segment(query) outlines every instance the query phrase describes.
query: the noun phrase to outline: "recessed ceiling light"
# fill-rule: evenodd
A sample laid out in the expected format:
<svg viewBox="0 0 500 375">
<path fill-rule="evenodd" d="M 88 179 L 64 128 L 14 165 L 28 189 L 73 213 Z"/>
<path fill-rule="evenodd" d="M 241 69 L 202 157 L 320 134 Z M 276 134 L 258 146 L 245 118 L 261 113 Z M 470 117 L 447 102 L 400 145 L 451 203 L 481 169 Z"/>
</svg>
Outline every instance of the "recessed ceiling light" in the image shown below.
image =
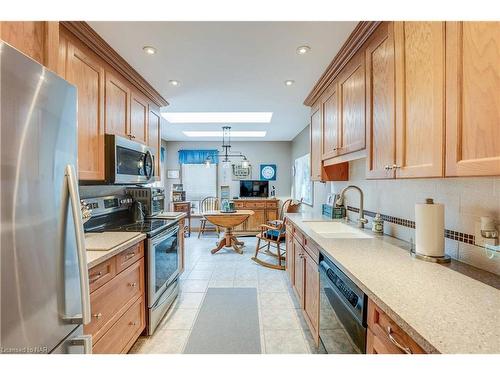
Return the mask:
<svg viewBox="0 0 500 375">
<path fill-rule="evenodd" d="M 303 55 L 309 52 L 312 49 L 309 46 L 305 45 L 301 46 L 299 46 L 296 50 L 297 54 L 302 55 Z"/>
<path fill-rule="evenodd" d="M 172 86 L 179 86 L 180 84 L 180 82 L 176 80 L 169 80 L 169 84 Z"/>
<path fill-rule="evenodd" d="M 220 131 L 183 131 L 183 134 L 189 137 L 222 137 L 224 132 Z M 267 133 L 266 131 L 231 131 L 231 138 L 238 137 L 265 137 Z"/>
<path fill-rule="evenodd" d="M 162 116 L 170 123 L 223 123 L 227 124 L 232 123 L 270 123 L 273 113 L 271 112 L 162 112 Z"/>
<path fill-rule="evenodd" d="M 291 86 L 296 82 L 293 80 L 286 80 L 285 83 L 286 86 Z"/>
<path fill-rule="evenodd" d="M 154 47 L 150 46 L 144 46 L 143 49 L 144 52 L 149 55 L 152 55 L 156 53 L 156 49 Z"/>
</svg>

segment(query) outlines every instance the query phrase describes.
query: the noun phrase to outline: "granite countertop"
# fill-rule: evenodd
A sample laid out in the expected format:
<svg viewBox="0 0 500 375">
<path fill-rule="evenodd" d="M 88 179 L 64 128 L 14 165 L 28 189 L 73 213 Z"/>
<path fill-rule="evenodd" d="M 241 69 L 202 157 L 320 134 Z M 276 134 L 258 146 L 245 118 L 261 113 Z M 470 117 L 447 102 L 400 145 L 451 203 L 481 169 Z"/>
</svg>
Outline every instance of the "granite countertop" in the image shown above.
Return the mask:
<svg viewBox="0 0 500 375">
<path fill-rule="evenodd" d="M 109 250 L 92 250 L 87 248 L 87 264 L 89 269 L 103 262 L 131 246 L 132 246 L 146 238 L 145 234 L 138 232 L 104 232 L 100 233 L 85 233 L 86 243 L 91 238 L 93 243 L 98 245 L 98 247 L 104 248 L 109 247 Z M 111 243 L 107 235 L 109 233 L 113 233 L 114 237 Z M 121 233 L 123 236 L 123 240 L 118 239 Z M 130 238 L 131 233 L 136 234 Z"/>
<path fill-rule="evenodd" d="M 324 238 L 310 229 L 304 221 L 343 221 L 328 219 L 320 214 L 296 213 L 287 215 L 288 219 L 321 248 L 323 254 L 331 260 L 345 273 L 385 312 L 425 350 L 430 353 L 500 353 L 500 302 L 499 277 L 493 274 L 481 271 L 458 262 L 445 265 L 427 262 L 413 258 L 409 255 L 407 243 L 388 236 L 378 236 L 373 234 L 373 238 L 365 239 L 340 239 Z"/>
</svg>

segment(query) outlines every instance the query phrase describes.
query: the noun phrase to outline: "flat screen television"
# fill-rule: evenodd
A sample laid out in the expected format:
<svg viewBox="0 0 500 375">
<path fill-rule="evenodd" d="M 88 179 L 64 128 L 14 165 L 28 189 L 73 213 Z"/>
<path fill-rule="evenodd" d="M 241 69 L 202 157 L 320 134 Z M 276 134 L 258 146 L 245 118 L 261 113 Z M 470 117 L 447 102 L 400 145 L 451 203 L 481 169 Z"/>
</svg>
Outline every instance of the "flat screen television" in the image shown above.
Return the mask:
<svg viewBox="0 0 500 375">
<path fill-rule="evenodd" d="M 249 197 L 267 198 L 269 193 L 269 181 L 249 180 L 240 180 L 240 198 Z"/>
</svg>

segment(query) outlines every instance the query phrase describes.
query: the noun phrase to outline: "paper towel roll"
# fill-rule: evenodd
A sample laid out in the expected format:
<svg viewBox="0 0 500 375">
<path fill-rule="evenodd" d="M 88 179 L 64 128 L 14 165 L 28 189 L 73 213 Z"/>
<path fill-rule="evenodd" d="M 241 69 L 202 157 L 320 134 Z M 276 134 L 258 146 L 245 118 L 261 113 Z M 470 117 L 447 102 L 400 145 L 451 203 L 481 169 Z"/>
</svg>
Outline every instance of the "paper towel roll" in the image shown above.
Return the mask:
<svg viewBox="0 0 500 375">
<path fill-rule="evenodd" d="M 416 253 L 423 255 L 435 257 L 444 257 L 444 205 L 432 203 L 432 200 L 428 200 L 428 203 L 415 205 L 416 231 Z"/>
</svg>

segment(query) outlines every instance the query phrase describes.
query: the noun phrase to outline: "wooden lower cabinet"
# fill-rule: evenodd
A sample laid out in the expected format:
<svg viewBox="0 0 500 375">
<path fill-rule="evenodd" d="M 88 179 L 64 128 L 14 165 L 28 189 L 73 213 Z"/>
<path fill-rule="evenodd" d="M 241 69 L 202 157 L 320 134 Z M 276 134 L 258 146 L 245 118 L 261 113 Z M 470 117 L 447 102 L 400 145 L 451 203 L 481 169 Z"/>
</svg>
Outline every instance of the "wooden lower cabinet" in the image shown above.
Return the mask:
<svg viewBox="0 0 500 375">
<path fill-rule="evenodd" d="M 265 224 L 269 221 L 278 219 L 278 206 L 279 200 L 275 199 L 238 199 L 234 201 L 236 210 L 251 210 L 255 213 L 249 217 L 244 223 L 234 228 L 234 231 L 237 235 L 254 234 L 259 233 L 261 224 Z"/>
<path fill-rule="evenodd" d="M 305 250 L 303 259 L 304 273 L 304 312 L 307 322 L 310 327 L 312 335 L 315 340 L 317 346 L 319 343 L 319 322 L 320 284 L 318 266 L 318 264 Z"/>
<path fill-rule="evenodd" d="M 286 226 L 286 270 L 288 274 L 289 279 L 292 285 L 293 285 L 294 277 L 294 263 L 292 260 L 294 259 L 293 242 L 293 238 L 292 229 L 291 225 L 287 223 Z"/>
<path fill-rule="evenodd" d="M 319 249 L 313 241 L 302 233 L 292 224 L 287 221 L 286 236 L 286 270 L 302 311 L 305 320 L 317 345 L 319 345 L 320 314 L 320 278 L 318 266 L 319 262 Z M 425 352 L 413 339 L 371 300 L 368 300 L 367 328 L 367 339 L 366 354 L 421 354 Z"/>
<path fill-rule="evenodd" d="M 300 307 L 304 309 L 304 249 L 300 244 L 294 236 L 293 241 L 293 247 L 294 259 L 292 260 L 294 264 L 293 266 L 294 270 L 293 287 L 299 302 Z"/>
<path fill-rule="evenodd" d="M 89 270 L 91 312 L 92 316 L 91 322 L 84 327 L 84 333 L 92 335 L 93 347 L 93 353 L 124 353 L 128 351 L 144 329 L 146 324 L 145 319 L 145 282 L 144 245 L 141 241 Z"/>
<path fill-rule="evenodd" d="M 366 354 L 425 354 L 426 352 L 402 329 L 370 299 L 368 303 L 367 325 L 368 323 Z"/>
<path fill-rule="evenodd" d="M 260 225 L 266 223 L 266 214 L 265 209 L 255 209 L 253 210 L 254 214 L 249 216 L 246 222 L 246 230 L 249 231 L 259 231 L 260 229 Z"/>
<path fill-rule="evenodd" d="M 99 353 L 114 354 L 127 353 L 143 330 L 145 326 L 145 302 L 144 296 L 137 299 L 134 303 L 118 320 L 102 338 L 93 345 L 93 353 L 97 354 Z"/>
<path fill-rule="evenodd" d="M 319 345 L 319 315 L 320 293 L 320 283 L 318 266 L 319 256 L 313 246 L 309 246 L 310 240 L 291 225 L 287 224 L 286 241 L 287 246 L 286 259 L 286 269 L 306 322 L 309 327 L 316 344 Z"/>
</svg>

